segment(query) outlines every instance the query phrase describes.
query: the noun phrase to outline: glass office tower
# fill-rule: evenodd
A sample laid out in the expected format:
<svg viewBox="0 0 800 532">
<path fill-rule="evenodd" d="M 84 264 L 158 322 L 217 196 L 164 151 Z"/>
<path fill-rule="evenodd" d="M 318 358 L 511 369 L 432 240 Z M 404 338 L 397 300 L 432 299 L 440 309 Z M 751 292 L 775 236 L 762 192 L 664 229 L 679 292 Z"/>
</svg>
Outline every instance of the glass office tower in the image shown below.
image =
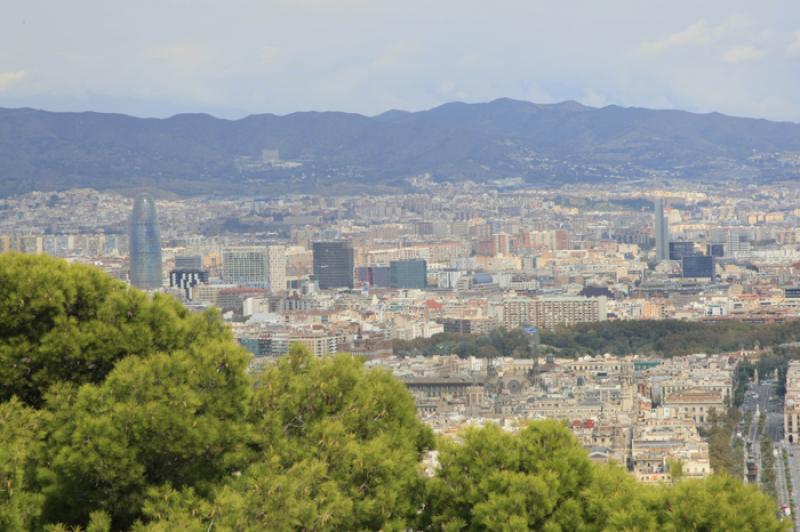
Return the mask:
<svg viewBox="0 0 800 532">
<path fill-rule="evenodd" d="M 333 242 L 313 242 L 313 272 L 320 289 L 339 288 L 353 288 L 354 282 L 354 251 L 348 242 L 335 241 Z"/>
<path fill-rule="evenodd" d="M 427 286 L 427 265 L 425 260 L 417 259 L 390 262 L 390 282 L 392 287 L 403 289 L 425 289 Z"/>
<path fill-rule="evenodd" d="M 160 234 L 155 203 L 150 195 L 144 194 L 136 197 L 130 224 L 130 283 L 137 288 L 148 290 L 157 289 L 162 286 L 162 264 Z"/>
</svg>

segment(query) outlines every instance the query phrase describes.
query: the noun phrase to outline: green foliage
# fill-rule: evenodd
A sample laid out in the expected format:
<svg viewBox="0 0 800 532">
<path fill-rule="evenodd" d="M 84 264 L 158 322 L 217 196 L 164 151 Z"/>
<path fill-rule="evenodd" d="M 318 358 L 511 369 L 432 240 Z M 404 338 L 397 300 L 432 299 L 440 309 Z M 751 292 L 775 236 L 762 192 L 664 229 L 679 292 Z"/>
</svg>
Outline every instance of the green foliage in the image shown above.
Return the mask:
<svg viewBox="0 0 800 532">
<path fill-rule="evenodd" d="M 780 324 L 754 325 L 732 320 L 720 322 L 692 322 L 672 320 L 625 320 L 578 324 L 574 327 L 541 332 L 541 343 L 558 349 L 562 355 L 614 353 L 619 355 L 638 354 L 651 354 L 669 357 L 700 352 L 726 352 L 757 346 L 777 346 L 783 343 L 800 340 L 800 321 L 792 321 Z"/>
<path fill-rule="evenodd" d="M 442 444 L 439 456 L 440 466 L 438 473 L 429 483 L 426 522 L 435 529 L 450 530 L 529 530 L 575 530 L 582 518 L 581 492 L 587 488 L 591 480 L 591 467 L 586 454 L 563 424 L 553 421 L 532 423 L 516 435 L 506 433 L 494 426 L 465 431 L 463 444 L 448 442 Z"/>
<path fill-rule="evenodd" d="M 48 257 L 7 253 L 0 255 L 0 402 L 15 395 L 28 404 L 40 407 L 47 389 L 56 382 L 66 381 L 78 384 L 100 382 L 112 369 L 116 361 L 128 355 L 143 355 L 160 351 L 169 352 L 214 339 L 228 339 L 230 335 L 214 313 L 193 314 L 172 297 L 156 294 L 152 299 L 140 291 L 133 289 L 90 266 L 69 265 L 64 261 Z"/>
<path fill-rule="evenodd" d="M 430 430 L 418 420 L 413 399 L 401 383 L 383 370 L 365 371 L 360 360 L 344 355 L 319 360 L 301 346 L 292 346 L 289 353 L 257 378 L 257 390 L 251 415 L 261 454 L 258 460 L 216 492 L 209 502 L 196 506 L 192 493 L 161 492 L 153 495 L 147 507 L 148 515 L 167 521 L 168 528 L 209 526 L 213 522 L 217 526 L 238 530 L 283 529 L 406 529 L 416 520 L 424 487 L 420 466 L 421 453 L 433 444 Z M 147 525 L 152 530 L 162 530 L 162 524 Z"/>
<path fill-rule="evenodd" d="M 773 500 L 758 490 L 755 486 L 742 484 L 739 480 L 725 475 L 715 475 L 703 480 L 688 480 L 662 488 L 658 503 L 652 508 L 660 525 L 658 529 L 668 531 L 698 530 L 715 531 L 750 530 L 765 532 L 790 530 L 790 525 L 775 518 L 776 508 Z"/>
<path fill-rule="evenodd" d="M 749 361 L 745 360 L 737 365 L 733 376 L 734 384 L 734 406 L 739 407 L 743 404 L 746 392 L 748 382 L 754 377 L 754 367 Z"/>
<path fill-rule="evenodd" d="M 698 530 L 713 531 L 746 530 L 773 531 L 788 530 L 787 524 L 776 520 L 774 501 L 756 489 L 723 474 L 700 480 L 683 479 L 672 484 L 642 485 L 619 466 L 592 464 L 564 425 L 551 421 L 533 423 L 517 434 L 508 434 L 493 426 L 470 430 L 463 434 L 463 443 L 448 442 L 441 445 L 439 470 L 428 486 L 428 497 L 424 517 L 426 530 L 537 530 L 560 531 L 669 531 Z"/>
<path fill-rule="evenodd" d="M 39 519 L 43 498 L 41 494 L 31 490 L 28 471 L 31 456 L 43 440 L 45 433 L 40 413 L 24 405 L 16 399 L 0 404 L 0 530 L 30 530 Z"/>
<path fill-rule="evenodd" d="M 111 516 L 116 526 L 128 526 L 138 516 L 148 488 L 168 484 L 178 487 L 191 486 L 204 493 L 231 472 L 245 465 L 250 457 L 247 446 L 253 441 L 252 429 L 246 420 L 252 387 L 245 375 L 247 357 L 241 350 L 230 343 L 216 342 L 186 352 L 158 353 L 145 357 L 130 357 L 120 361 L 102 384 L 62 390 L 48 397 L 49 435 L 38 476 L 45 498 L 45 517 L 48 522 L 85 523 L 91 510 L 102 509 Z"/>
<path fill-rule="evenodd" d="M 684 473 L 683 468 L 683 463 L 679 460 L 672 460 L 668 462 L 668 468 L 669 474 L 673 482 L 678 481 L 682 478 Z"/>
<path fill-rule="evenodd" d="M 393 340 L 393 353 L 399 356 L 413 356 L 422 355 L 426 356 L 455 354 L 463 358 L 473 356 L 487 358 L 503 356 L 526 357 L 530 355 L 529 338 L 519 329 L 508 330 L 500 328 L 491 331 L 484 335 L 465 335 L 450 333 L 440 333 L 428 338 L 418 338 L 410 341 L 402 340 Z"/>
<path fill-rule="evenodd" d="M 344 355 L 320 360 L 296 345 L 286 357 L 259 376 L 253 415 L 257 432 L 263 436 L 262 444 L 267 463 L 279 465 L 282 473 L 297 468 L 306 473 L 317 471 L 332 482 L 321 494 L 328 492 L 333 500 L 343 496 L 352 506 L 352 513 L 340 523 L 350 529 L 401 527 L 416 514 L 422 481 L 418 465 L 422 452 L 433 444 L 431 431 L 417 419 L 415 402 L 402 383 L 383 370 L 364 371 L 361 360 Z"/>
<path fill-rule="evenodd" d="M 773 452 L 773 444 L 771 439 L 765 433 L 760 441 L 761 471 L 761 482 L 763 491 L 768 494 L 774 499 L 777 499 L 776 486 L 776 481 L 775 462 Z"/>
<path fill-rule="evenodd" d="M 620 355 L 647 354 L 669 357 L 701 352 L 725 352 L 758 346 L 776 347 L 787 342 L 800 341 L 800 320 L 780 324 L 754 325 L 736 321 L 706 323 L 671 320 L 625 320 L 578 324 L 572 327 L 541 331 L 541 343 L 544 349 L 555 351 L 561 356 L 594 355 L 608 353 Z M 393 342 L 394 355 L 404 356 L 456 354 L 461 357 L 529 356 L 528 339 L 520 329 L 508 331 L 500 328 L 483 335 L 462 335 L 442 332 L 429 338 L 420 338 L 409 341 L 397 340 Z M 785 374 L 786 359 L 800 358 L 800 348 L 781 347 L 777 356 L 763 358 L 758 367 L 762 376 L 777 369 Z M 752 376 L 754 366 L 747 366 L 742 369 Z"/>
<path fill-rule="evenodd" d="M 709 454 L 710 464 L 713 470 L 719 473 L 725 472 L 741 479 L 742 462 L 733 437 L 736 426 L 740 419 L 740 411 L 736 408 L 731 406 L 723 416 L 718 415 L 714 409 L 709 410 L 706 428 L 702 430 L 702 435 L 707 438 L 709 446 Z"/>
</svg>

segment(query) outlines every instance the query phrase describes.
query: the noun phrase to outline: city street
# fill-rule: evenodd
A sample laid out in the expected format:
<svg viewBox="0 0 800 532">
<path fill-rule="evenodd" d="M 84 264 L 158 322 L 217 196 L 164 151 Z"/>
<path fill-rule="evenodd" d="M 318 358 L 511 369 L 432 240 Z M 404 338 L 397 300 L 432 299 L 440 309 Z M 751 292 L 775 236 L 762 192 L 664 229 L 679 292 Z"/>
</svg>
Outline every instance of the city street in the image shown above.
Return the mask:
<svg viewBox="0 0 800 532">
<path fill-rule="evenodd" d="M 776 490 L 777 500 L 779 507 L 790 506 L 788 501 L 792 496 L 795 508 L 800 508 L 800 492 L 790 493 L 783 465 L 782 449 L 786 448 L 788 452 L 790 473 L 793 486 L 798 486 L 800 481 L 800 446 L 790 446 L 783 442 L 783 403 L 781 398 L 776 395 L 776 383 L 769 381 L 764 381 L 759 384 L 748 383 L 747 391 L 741 408 L 743 420 L 748 412 L 752 412 L 752 421 L 746 433 L 742 435 L 745 442 L 745 463 L 750 459 L 757 465 L 758 471 L 755 481 L 760 482 L 762 470 L 761 466 L 762 462 L 760 441 L 763 435 L 759 432 L 759 416 L 765 416 L 763 431 L 773 442 L 772 450 L 775 455 Z M 795 530 L 797 530 L 795 515 L 791 515 Z M 745 464 L 745 475 L 747 470 Z"/>
<path fill-rule="evenodd" d="M 756 410 L 765 417 L 764 431 L 773 442 L 773 448 L 775 455 L 776 489 L 777 501 L 780 507 L 791 506 L 788 501 L 792 498 L 794 509 L 800 508 L 800 491 L 795 489 L 790 491 L 783 464 L 783 450 L 787 450 L 790 476 L 792 486 L 800 486 L 800 444 L 789 445 L 783 441 L 783 403 L 782 398 L 776 395 L 776 386 L 774 382 L 766 381 L 758 385 L 750 384 L 742 408 L 743 415 L 749 411 L 754 412 L 753 421 L 749 430 L 745 437 L 754 450 L 753 458 L 760 449 L 759 441 L 761 436 L 758 432 L 758 418 L 755 414 Z M 791 514 L 794 530 L 798 530 L 795 512 Z"/>
</svg>

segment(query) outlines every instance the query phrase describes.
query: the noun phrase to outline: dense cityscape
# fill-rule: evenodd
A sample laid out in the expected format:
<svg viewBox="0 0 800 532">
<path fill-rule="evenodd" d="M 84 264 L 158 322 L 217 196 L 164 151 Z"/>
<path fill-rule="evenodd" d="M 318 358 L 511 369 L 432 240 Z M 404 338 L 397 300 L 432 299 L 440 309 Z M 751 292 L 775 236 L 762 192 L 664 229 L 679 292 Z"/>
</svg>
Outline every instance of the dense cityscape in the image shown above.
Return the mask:
<svg viewBox="0 0 800 532">
<path fill-rule="evenodd" d="M 719 469 L 766 488 L 785 515 L 800 504 L 790 487 L 800 480 L 800 457 L 788 449 L 799 438 L 793 370 L 788 369 L 786 423 L 781 422 L 778 366 L 762 376 L 752 370 L 778 346 L 744 344 L 731 351 L 690 352 L 669 358 L 652 349 L 626 353 L 562 348 L 542 342 L 542 337 L 577 325 L 649 320 L 677 320 L 701 323 L 789 324 L 800 317 L 800 288 L 794 284 L 800 263 L 797 247 L 800 193 L 790 187 L 695 187 L 688 183 L 561 187 L 555 190 L 525 188 L 514 182 L 503 186 L 438 184 L 420 177 L 415 192 L 401 195 L 332 197 L 301 195 L 270 199 L 155 199 L 147 194 L 130 197 L 87 189 L 31 194 L 1 200 L 0 250 L 51 255 L 94 266 L 141 289 L 170 294 L 193 311 L 217 307 L 240 345 L 251 353 L 250 371 L 260 371 L 298 342 L 320 358 L 344 351 L 365 360 L 368 367 L 388 368 L 415 397 L 418 416 L 437 433 L 455 438 L 465 426 L 493 424 L 514 432 L 530 419 L 563 419 L 593 461 L 622 463 L 640 482 L 670 482 L 677 461 L 683 477 L 705 478 Z M 515 332 L 514 346 L 497 346 L 497 339 Z M 729 440 L 721 449 L 715 435 L 721 429 Z M 764 459 L 773 454 L 786 457 L 786 472 L 781 461 Z M 760 388 L 764 401 L 748 403 Z"/>
</svg>

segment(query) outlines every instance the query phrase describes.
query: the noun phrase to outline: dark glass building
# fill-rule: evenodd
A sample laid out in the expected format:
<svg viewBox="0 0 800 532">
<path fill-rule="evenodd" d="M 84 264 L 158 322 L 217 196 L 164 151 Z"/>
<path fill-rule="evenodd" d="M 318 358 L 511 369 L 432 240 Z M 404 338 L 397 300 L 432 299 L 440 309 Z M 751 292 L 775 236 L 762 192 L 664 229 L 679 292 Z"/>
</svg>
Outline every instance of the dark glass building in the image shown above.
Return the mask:
<svg viewBox="0 0 800 532">
<path fill-rule="evenodd" d="M 686 257 L 693 256 L 697 254 L 694 247 L 694 242 L 690 241 L 674 241 L 669 243 L 669 260 L 680 260 Z"/>
<path fill-rule="evenodd" d="M 136 197 L 130 224 L 130 281 L 132 285 L 138 288 L 147 290 L 160 288 L 162 284 L 162 263 L 160 235 L 155 202 L 150 195 L 144 194 Z"/>
<path fill-rule="evenodd" d="M 313 268 L 314 276 L 320 289 L 341 288 L 353 288 L 354 266 L 354 251 L 348 242 L 340 241 L 333 242 L 313 242 Z"/>
<path fill-rule="evenodd" d="M 714 257 L 703 255 L 695 255 L 697 256 L 684 257 L 682 260 L 682 277 L 691 278 L 714 278 Z"/>
<path fill-rule="evenodd" d="M 427 266 L 425 260 L 418 259 L 412 260 L 390 261 L 390 283 L 393 288 L 408 289 L 425 289 L 427 286 Z"/>
<path fill-rule="evenodd" d="M 707 244 L 707 255 L 715 257 L 724 257 L 724 244 L 719 243 L 717 244 Z"/>
<path fill-rule="evenodd" d="M 375 287 L 390 287 L 390 268 L 387 266 L 370 266 L 368 267 L 360 267 L 356 269 L 356 276 L 360 284 L 366 283 L 368 286 Z"/>
</svg>

